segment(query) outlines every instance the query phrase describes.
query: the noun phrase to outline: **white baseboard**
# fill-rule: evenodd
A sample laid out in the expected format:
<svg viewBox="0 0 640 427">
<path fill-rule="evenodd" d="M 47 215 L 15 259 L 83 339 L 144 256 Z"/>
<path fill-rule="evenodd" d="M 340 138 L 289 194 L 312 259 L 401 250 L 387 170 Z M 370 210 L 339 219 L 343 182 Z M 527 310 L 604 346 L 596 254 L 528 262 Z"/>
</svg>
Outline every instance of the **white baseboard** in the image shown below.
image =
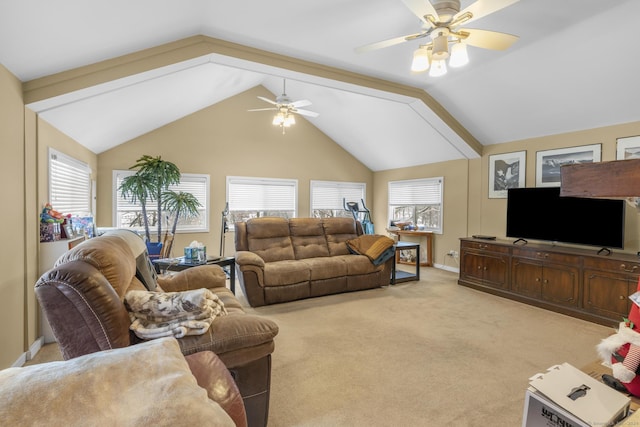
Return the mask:
<svg viewBox="0 0 640 427">
<path fill-rule="evenodd" d="M 42 336 L 37 339 L 34 342 L 30 347 L 29 352 L 29 356 L 27 360 L 30 360 L 34 358 L 36 354 L 40 351 L 45 342 L 45 340 L 44 336 Z"/>
<path fill-rule="evenodd" d="M 37 338 L 30 347 L 29 350 L 21 354 L 17 360 L 12 364 L 12 367 L 22 367 L 28 361 L 34 358 L 36 354 L 40 351 L 44 343 L 44 337 L 40 336 L 42 337 Z"/>
<path fill-rule="evenodd" d="M 20 355 L 20 357 L 10 366 L 13 367 L 21 367 L 25 364 L 28 359 L 27 357 L 28 353 L 29 352 L 25 352 Z"/>
<path fill-rule="evenodd" d="M 437 268 L 448 271 L 456 273 L 460 274 L 459 273 L 459 268 L 457 267 L 446 266 L 442 264 L 434 264 L 434 267 Z"/>
</svg>

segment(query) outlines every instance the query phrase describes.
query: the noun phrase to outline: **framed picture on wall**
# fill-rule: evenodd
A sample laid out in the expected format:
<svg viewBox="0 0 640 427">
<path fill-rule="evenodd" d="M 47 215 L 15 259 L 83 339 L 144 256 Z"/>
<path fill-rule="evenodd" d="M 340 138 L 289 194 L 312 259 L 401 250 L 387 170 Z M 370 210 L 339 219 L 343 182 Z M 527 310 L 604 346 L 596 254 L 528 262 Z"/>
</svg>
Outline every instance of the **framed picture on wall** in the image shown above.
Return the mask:
<svg viewBox="0 0 640 427">
<path fill-rule="evenodd" d="M 635 136 L 631 137 L 617 138 L 617 153 L 616 158 L 617 160 L 636 159 L 640 158 L 640 136 Z"/>
<path fill-rule="evenodd" d="M 551 187 L 560 186 L 561 181 L 560 170 L 561 166 L 572 164 L 601 162 L 601 144 L 594 144 L 582 146 L 549 150 L 536 152 L 536 187 Z"/>
<path fill-rule="evenodd" d="M 521 188 L 525 187 L 526 167 L 526 151 L 520 151 L 518 152 L 506 153 L 489 156 L 489 198 L 506 198 L 508 188 Z"/>
</svg>

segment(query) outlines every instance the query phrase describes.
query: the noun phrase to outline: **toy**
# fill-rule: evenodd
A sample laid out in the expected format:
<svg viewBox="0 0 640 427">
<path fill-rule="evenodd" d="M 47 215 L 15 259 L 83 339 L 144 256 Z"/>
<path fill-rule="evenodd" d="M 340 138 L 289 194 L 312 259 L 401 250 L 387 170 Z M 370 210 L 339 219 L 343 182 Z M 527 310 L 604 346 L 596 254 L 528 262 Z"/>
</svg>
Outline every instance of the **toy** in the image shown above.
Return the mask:
<svg viewBox="0 0 640 427">
<path fill-rule="evenodd" d="M 50 203 L 46 203 L 40 215 L 41 222 L 46 223 L 64 223 L 65 218 L 62 214 L 57 211 L 55 211 Z"/>
<path fill-rule="evenodd" d="M 620 385 L 631 394 L 636 396 L 640 396 L 640 376 L 636 373 L 640 365 L 640 309 L 638 297 L 640 296 L 640 280 L 638 286 L 638 291 L 629 297 L 634 301 L 629 313 L 629 317 L 620 323 L 617 333 L 604 339 L 598 344 L 597 349 L 598 353 L 604 362 L 611 362 L 613 377 L 622 384 L 619 384 L 609 384 L 616 388 L 620 388 Z"/>
</svg>

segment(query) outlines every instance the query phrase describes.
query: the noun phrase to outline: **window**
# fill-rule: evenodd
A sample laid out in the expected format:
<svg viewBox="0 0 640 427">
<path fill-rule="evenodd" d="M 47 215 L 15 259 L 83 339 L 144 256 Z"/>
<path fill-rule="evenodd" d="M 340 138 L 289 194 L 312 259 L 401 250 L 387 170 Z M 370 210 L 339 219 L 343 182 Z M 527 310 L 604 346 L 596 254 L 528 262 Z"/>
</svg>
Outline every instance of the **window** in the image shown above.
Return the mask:
<svg viewBox="0 0 640 427">
<path fill-rule="evenodd" d="M 252 218 L 272 216 L 291 218 L 296 216 L 297 196 L 297 180 L 261 178 L 241 177 L 227 177 L 228 223 L 242 222 Z"/>
<path fill-rule="evenodd" d="M 392 181 L 388 183 L 389 217 L 390 221 L 398 223 L 409 223 L 422 228 L 427 231 L 432 231 L 438 233 L 442 233 L 442 209 L 443 177 L 434 178 L 398 181 Z"/>
<path fill-rule="evenodd" d="M 53 209 L 63 214 L 70 214 L 74 216 L 87 216 L 91 215 L 91 168 L 85 163 L 68 156 L 50 147 L 49 152 L 49 200 Z"/>
<path fill-rule="evenodd" d="M 317 181 L 311 181 L 310 191 L 311 207 L 311 216 L 316 218 L 339 217 L 352 217 L 352 213 L 344 208 L 344 202 L 357 202 L 360 207 L 366 196 L 366 184 L 353 182 Z"/>
<path fill-rule="evenodd" d="M 200 203 L 199 213 L 197 217 L 187 219 L 179 218 L 176 233 L 209 232 L 209 175 L 199 174 L 191 174 L 181 173 L 180 184 L 168 186 L 170 190 L 188 192 L 194 195 Z M 134 175 L 135 171 L 127 170 L 113 170 L 113 196 L 114 202 L 113 223 L 116 228 L 132 228 L 139 231 L 144 231 L 144 223 L 141 216 L 142 211 L 140 203 L 132 203 L 123 197 L 118 190 L 124 177 Z M 157 206 L 154 200 L 147 202 L 147 214 L 150 219 L 149 224 L 150 230 L 153 234 L 158 218 Z M 172 218 L 167 225 L 166 218 L 163 218 L 163 230 L 170 230 L 173 223 Z"/>
</svg>

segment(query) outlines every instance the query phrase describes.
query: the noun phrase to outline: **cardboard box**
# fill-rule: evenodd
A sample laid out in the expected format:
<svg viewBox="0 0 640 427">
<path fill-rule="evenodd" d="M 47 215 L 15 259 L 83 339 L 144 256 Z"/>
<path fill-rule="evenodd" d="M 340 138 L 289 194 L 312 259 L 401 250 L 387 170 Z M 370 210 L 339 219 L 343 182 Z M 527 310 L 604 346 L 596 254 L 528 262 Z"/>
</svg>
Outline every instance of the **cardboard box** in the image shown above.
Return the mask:
<svg viewBox="0 0 640 427">
<path fill-rule="evenodd" d="M 561 365 L 552 366 L 546 373 L 537 374 L 530 378 L 530 386 L 525 395 L 525 407 L 523 415 L 523 427 L 554 426 L 610 426 L 621 420 L 628 415 L 630 403 L 629 397 L 609 387 L 569 364 L 565 363 Z"/>
<path fill-rule="evenodd" d="M 566 427 L 588 427 L 590 426 L 547 399 L 536 391 L 533 387 L 529 387 L 525 394 L 525 401 L 522 427 L 547 427 L 551 426 Z"/>
</svg>

